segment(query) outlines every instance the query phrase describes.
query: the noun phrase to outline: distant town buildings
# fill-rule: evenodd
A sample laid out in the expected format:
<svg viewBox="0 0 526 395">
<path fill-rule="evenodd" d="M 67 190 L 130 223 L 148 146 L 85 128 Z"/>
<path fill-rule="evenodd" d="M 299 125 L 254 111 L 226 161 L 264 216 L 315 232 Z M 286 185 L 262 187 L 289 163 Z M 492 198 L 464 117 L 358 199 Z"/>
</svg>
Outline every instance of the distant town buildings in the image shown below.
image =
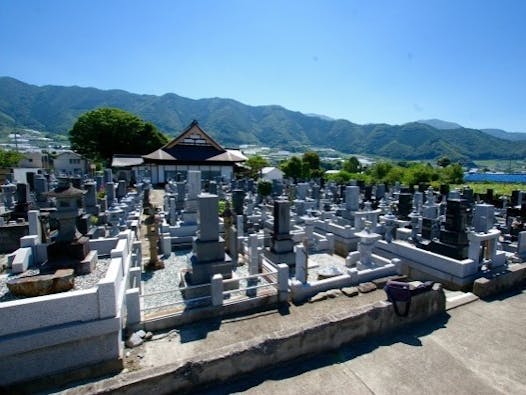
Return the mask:
<svg viewBox="0 0 526 395">
<path fill-rule="evenodd" d="M 54 169 L 56 174 L 79 175 L 87 174 L 89 171 L 89 164 L 88 160 L 81 155 L 72 151 L 66 151 L 57 155 L 53 162 Z"/>
<path fill-rule="evenodd" d="M 275 180 L 282 180 L 284 176 L 284 173 L 279 168 L 275 167 L 263 167 L 261 171 L 261 177 L 262 179 L 270 181 Z"/>
</svg>

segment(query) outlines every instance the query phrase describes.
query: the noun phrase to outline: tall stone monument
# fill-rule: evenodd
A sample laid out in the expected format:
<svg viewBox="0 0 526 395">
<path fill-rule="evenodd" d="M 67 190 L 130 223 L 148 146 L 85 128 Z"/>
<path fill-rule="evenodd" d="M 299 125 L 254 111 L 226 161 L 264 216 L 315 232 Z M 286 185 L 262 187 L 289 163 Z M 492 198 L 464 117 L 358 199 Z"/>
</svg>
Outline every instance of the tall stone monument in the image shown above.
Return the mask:
<svg viewBox="0 0 526 395">
<path fill-rule="evenodd" d="M 232 261 L 229 255 L 225 254 L 225 243 L 223 239 L 219 234 L 218 196 L 206 193 L 202 193 L 198 195 L 198 235 L 194 237 L 192 254 L 190 259 L 191 265 L 191 270 L 185 273 L 185 280 L 187 285 L 195 285 L 211 283 L 212 277 L 217 274 L 221 274 L 224 279 L 232 278 Z M 185 291 L 184 298 L 190 298 L 209 294 L 210 290 L 205 288 L 193 288 Z"/>
</svg>

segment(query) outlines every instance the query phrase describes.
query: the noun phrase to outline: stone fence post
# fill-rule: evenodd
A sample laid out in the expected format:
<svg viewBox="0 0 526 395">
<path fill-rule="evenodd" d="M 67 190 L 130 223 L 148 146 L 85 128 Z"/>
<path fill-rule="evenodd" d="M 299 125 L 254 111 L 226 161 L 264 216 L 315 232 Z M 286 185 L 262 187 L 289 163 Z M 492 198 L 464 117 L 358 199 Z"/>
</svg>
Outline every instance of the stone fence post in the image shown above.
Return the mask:
<svg viewBox="0 0 526 395">
<path fill-rule="evenodd" d="M 278 271 L 277 276 L 278 274 L 278 298 L 279 302 L 284 302 L 288 301 L 288 291 L 289 293 L 288 284 L 289 272 L 289 268 L 287 264 L 282 263 L 277 265 Z"/>
<path fill-rule="evenodd" d="M 139 289 L 138 287 L 126 290 L 126 304 L 127 312 L 126 327 L 132 327 L 140 323 L 141 321 L 140 295 Z"/>
<path fill-rule="evenodd" d="M 334 234 L 332 233 L 327 233 L 326 236 L 327 242 L 328 240 L 328 246 L 329 254 L 334 254 L 335 248 L 335 241 Z"/>
<path fill-rule="evenodd" d="M 216 274 L 212 277 L 211 284 L 211 293 L 212 305 L 215 306 L 222 306 L 223 302 L 223 276 L 220 274 Z"/>
</svg>

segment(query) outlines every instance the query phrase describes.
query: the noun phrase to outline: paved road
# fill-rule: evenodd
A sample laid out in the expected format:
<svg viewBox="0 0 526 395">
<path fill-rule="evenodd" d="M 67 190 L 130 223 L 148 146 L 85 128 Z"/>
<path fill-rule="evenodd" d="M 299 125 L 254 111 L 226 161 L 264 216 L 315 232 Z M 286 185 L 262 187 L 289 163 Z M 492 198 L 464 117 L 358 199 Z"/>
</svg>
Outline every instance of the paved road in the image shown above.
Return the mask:
<svg viewBox="0 0 526 395">
<path fill-rule="evenodd" d="M 526 290 L 487 302 L 478 301 L 449 311 L 441 317 L 398 333 L 354 344 L 333 352 L 276 368 L 210 389 L 202 394 L 242 393 L 251 394 L 477 394 L 526 394 Z"/>
</svg>

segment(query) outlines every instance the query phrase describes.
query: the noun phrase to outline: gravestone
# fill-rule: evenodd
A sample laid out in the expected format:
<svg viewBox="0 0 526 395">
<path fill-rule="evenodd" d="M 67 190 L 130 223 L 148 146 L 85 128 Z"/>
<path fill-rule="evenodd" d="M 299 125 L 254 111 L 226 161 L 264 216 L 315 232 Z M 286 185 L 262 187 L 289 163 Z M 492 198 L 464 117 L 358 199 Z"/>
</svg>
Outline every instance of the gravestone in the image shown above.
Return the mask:
<svg viewBox="0 0 526 395">
<path fill-rule="evenodd" d="M 290 202 L 286 200 L 276 200 L 274 203 L 274 211 L 273 230 L 271 240 L 270 247 L 265 249 L 265 256 L 274 263 L 285 263 L 291 266 L 295 266 L 295 257 L 293 249 L 294 245 L 290 231 Z"/>
<path fill-rule="evenodd" d="M 372 198 L 372 186 L 370 185 L 368 185 L 364 187 L 364 201 L 370 201 Z"/>
<path fill-rule="evenodd" d="M 201 191 L 201 172 L 196 170 L 189 170 L 187 174 L 187 188 L 186 205 L 185 209 L 188 211 L 193 212 L 197 211 L 197 206 L 198 196 Z"/>
<path fill-rule="evenodd" d="M 117 198 L 119 201 L 126 196 L 126 181 L 124 180 L 119 180 L 118 183 L 117 188 L 117 192 L 116 194 Z"/>
<path fill-rule="evenodd" d="M 113 203 L 115 199 L 115 184 L 112 182 L 106 182 L 106 188 L 105 186 L 106 191 L 106 195 L 107 201 L 108 206 L 111 206 Z M 148 202 L 149 200 L 149 192 L 148 194 Z"/>
<path fill-rule="evenodd" d="M 281 181 L 277 180 L 272 180 L 272 195 L 273 197 L 280 196 L 283 194 L 283 185 Z"/>
<path fill-rule="evenodd" d="M 14 202 L 14 197 L 17 189 L 16 185 L 10 182 L 7 182 L 1 186 L 4 202 L 5 207 L 8 209 L 12 209 L 14 206 L 15 200 Z"/>
<path fill-rule="evenodd" d="M 225 241 L 219 236 L 218 201 L 218 196 L 205 193 L 198 195 L 198 204 L 199 208 L 198 213 L 198 233 L 193 242 L 193 246 L 192 255 L 190 259 L 191 265 L 191 271 L 185 273 L 185 280 L 188 285 L 206 284 L 211 282 L 213 276 L 220 273 L 224 279 L 232 278 L 232 262 L 229 256 L 225 252 Z M 184 298 L 191 298 L 205 295 L 210 293 L 206 288 L 196 288 L 184 291 Z M 238 287 L 235 283 L 233 287 Z"/>
<path fill-rule="evenodd" d="M 320 186 L 315 184 L 312 188 L 312 199 L 316 200 L 314 201 L 319 201 L 320 199 Z"/>
<path fill-rule="evenodd" d="M 399 195 L 398 205 L 398 209 L 397 213 L 399 219 L 405 220 L 409 219 L 409 214 L 411 213 L 412 209 L 412 197 L 410 193 L 403 193 L 402 191 Z"/>
<path fill-rule="evenodd" d="M 379 201 L 384 198 L 386 191 L 385 184 L 377 184 L 376 186 L 375 197 L 377 201 Z"/>
<path fill-rule="evenodd" d="M 97 184 L 92 181 L 88 181 L 83 185 L 86 191 L 85 198 L 85 209 L 86 213 L 91 214 L 97 216 L 100 214 L 100 205 L 97 204 L 97 197 L 96 190 Z"/>
<path fill-rule="evenodd" d="M 359 209 L 360 193 L 360 188 L 357 186 L 347 186 L 345 192 L 346 199 L 345 197 L 345 199 L 346 209 L 350 211 L 358 211 Z"/>
<path fill-rule="evenodd" d="M 214 181 L 210 181 L 208 186 L 208 190 L 210 194 L 217 194 L 217 183 Z"/>
<path fill-rule="evenodd" d="M 48 191 L 48 182 L 45 177 L 41 174 L 36 174 L 34 180 L 34 186 L 36 202 L 38 206 L 42 208 L 47 206 L 47 198 L 46 194 Z"/>
<path fill-rule="evenodd" d="M 95 176 L 96 188 L 97 191 L 101 190 L 103 186 L 104 182 L 104 176 L 99 174 Z"/>
<path fill-rule="evenodd" d="M 33 172 L 27 172 L 26 175 L 26 180 L 30 191 L 34 191 L 34 181 L 35 173 Z"/>
<path fill-rule="evenodd" d="M 237 215 L 243 215 L 243 207 L 245 195 L 244 191 L 240 189 L 237 189 L 232 191 L 232 204 L 233 212 Z"/>
<path fill-rule="evenodd" d="M 413 198 L 413 204 L 414 210 L 418 213 L 420 213 L 422 209 L 423 203 L 423 198 L 424 196 L 422 192 L 418 191 L 414 193 Z"/>
<path fill-rule="evenodd" d="M 14 207 L 13 211 L 10 218 L 23 218 L 27 220 L 27 213 L 29 209 L 29 186 L 24 183 L 18 183 L 16 187 L 16 203 Z"/>
<path fill-rule="evenodd" d="M 473 217 L 474 219 L 473 223 L 475 232 L 480 232 L 487 233 L 489 229 L 491 229 L 494 225 L 494 206 L 489 204 L 476 204 L 474 209 L 474 213 Z"/>
<path fill-rule="evenodd" d="M 298 183 L 296 186 L 296 198 L 299 200 L 305 200 L 307 197 L 309 186 L 309 184 L 307 183 Z"/>
<path fill-rule="evenodd" d="M 181 211 L 184 207 L 185 198 L 186 192 L 186 183 L 183 181 L 177 181 L 176 184 L 176 210 Z"/>
<path fill-rule="evenodd" d="M 460 199 L 448 199 L 446 210 L 446 220 L 444 229 L 440 229 L 439 241 L 434 240 L 429 243 L 426 249 L 439 254 L 447 256 L 454 259 L 462 260 L 468 258 L 468 247 L 469 243 L 466 229 L 469 223 L 469 219 L 471 212 L 467 201 Z"/>
<path fill-rule="evenodd" d="M 112 169 L 108 168 L 107 168 L 105 169 L 104 170 L 104 183 L 113 182 L 113 178 Z"/>
</svg>

